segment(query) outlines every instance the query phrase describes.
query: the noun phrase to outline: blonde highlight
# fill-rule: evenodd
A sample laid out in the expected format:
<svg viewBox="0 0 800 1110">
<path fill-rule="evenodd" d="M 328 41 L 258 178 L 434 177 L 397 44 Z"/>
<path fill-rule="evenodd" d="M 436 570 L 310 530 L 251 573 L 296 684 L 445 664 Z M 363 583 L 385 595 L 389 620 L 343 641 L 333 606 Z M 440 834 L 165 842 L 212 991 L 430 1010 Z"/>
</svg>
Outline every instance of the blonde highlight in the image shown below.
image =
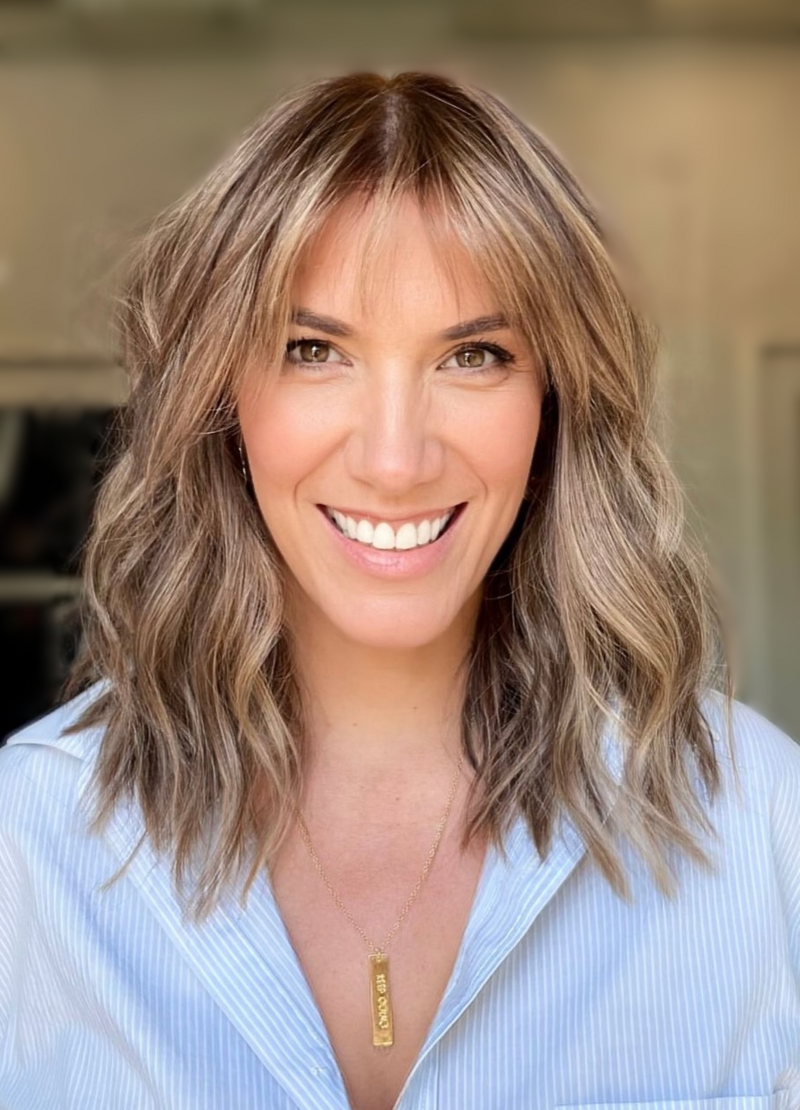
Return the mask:
<svg viewBox="0 0 800 1110">
<path fill-rule="evenodd" d="M 593 859 L 619 894 L 628 892 L 614 838 L 623 834 L 637 847 L 665 893 L 674 888 L 668 858 L 673 847 L 707 863 L 690 826 L 710 828 L 692 787 L 695 771 L 712 796 L 720 784 L 713 736 L 702 714 L 701 697 L 714 684 L 732 697 L 723 626 L 704 556 L 687 534 L 681 491 L 653 432 L 656 336 L 622 290 L 593 208 L 554 150 L 493 95 L 430 74 L 404 73 L 390 79 L 365 73 L 313 83 L 285 99 L 259 122 L 205 182 L 157 220 L 138 250 L 120 306 L 121 355 L 131 383 L 116 461 L 101 491 L 84 559 L 84 640 L 65 696 L 103 678 L 107 684 L 73 728 L 105 724 L 94 780 L 98 801 L 92 827 L 100 833 L 120 798 L 137 797 L 154 848 L 173 853 L 175 887 L 183 899 L 191 872 L 190 914 L 200 921 L 244 874 L 242 900 L 281 842 L 304 784 L 303 708 L 285 622 L 281 564 L 241 469 L 235 399 L 246 367 L 256 359 L 273 366 L 282 353 L 289 316 L 287 293 L 300 254 L 338 204 L 357 195 L 372 203 L 377 250 L 382 213 L 411 193 L 444 243 L 454 236 L 482 266 L 506 312 L 538 352 L 547 392 L 527 493 L 514 527 L 493 561 L 467 666 L 462 722 L 464 752 L 475 773 L 464 839 L 487 833 L 500 845 L 514 813 L 523 812 L 540 854 L 548 852 L 560 806 L 574 822 Z M 612 784 L 599 750 L 601 730 L 613 718 L 625 739 L 625 773 L 611 813 Z"/>
</svg>

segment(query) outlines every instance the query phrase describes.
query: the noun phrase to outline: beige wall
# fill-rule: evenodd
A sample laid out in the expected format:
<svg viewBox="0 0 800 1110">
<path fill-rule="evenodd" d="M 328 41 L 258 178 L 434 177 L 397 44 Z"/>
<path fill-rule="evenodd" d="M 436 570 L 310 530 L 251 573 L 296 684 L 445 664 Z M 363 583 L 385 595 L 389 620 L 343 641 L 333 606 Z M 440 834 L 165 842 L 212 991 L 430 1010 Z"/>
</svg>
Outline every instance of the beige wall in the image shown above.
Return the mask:
<svg viewBox="0 0 800 1110">
<path fill-rule="evenodd" d="M 800 97 L 800 43 L 639 38 L 573 39 L 450 42 L 429 10 L 419 17 L 430 36 L 381 47 L 299 48 L 297 38 L 260 51 L 189 57 L 108 57 L 68 51 L 25 56 L 0 64 L 0 400 L 31 390 L 122 396 L 120 378 L 95 366 L 65 370 L 26 367 L 20 360 L 108 354 L 108 295 L 132 233 L 211 166 L 237 135 L 278 93 L 305 78 L 357 66 L 438 68 L 494 89 L 553 140 L 584 179 L 639 265 L 641 291 L 663 324 L 667 340 L 662 366 L 667 445 L 688 492 L 695 526 L 702 530 L 727 583 L 741 628 L 745 681 L 739 692 L 800 737 L 800 636 L 775 626 L 773 549 L 789 568 L 782 589 L 800 591 L 800 551 L 791 546 L 800 534 L 800 494 L 792 501 L 799 471 L 800 417 L 771 433 L 777 395 L 800 413 L 800 384 L 795 391 L 792 347 L 800 348 L 800 140 L 796 118 Z M 778 482 L 784 498 L 768 520 L 764 490 Z M 776 344 L 787 349 L 777 378 L 771 376 Z M 775 513 L 797 514 L 794 523 L 776 533 Z M 800 611 L 789 595 L 782 616 Z"/>
</svg>

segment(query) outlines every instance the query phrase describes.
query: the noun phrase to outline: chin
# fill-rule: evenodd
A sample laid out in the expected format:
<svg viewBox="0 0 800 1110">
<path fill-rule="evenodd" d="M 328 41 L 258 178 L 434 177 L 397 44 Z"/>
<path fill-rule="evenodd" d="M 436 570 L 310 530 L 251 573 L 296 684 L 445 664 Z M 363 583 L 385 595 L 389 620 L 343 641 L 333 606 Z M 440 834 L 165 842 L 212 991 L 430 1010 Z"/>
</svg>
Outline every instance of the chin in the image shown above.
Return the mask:
<svg viewBox="0 0 800 1110">
<path fill-rule="evenodd" d="M 416 635 L 404 635 L 396 630 L 383 634 L 379 631 L 363 632 L 359 630 L 354 630 L 349 633 L 345 633 L 353 642 L 374 651 L 401 652 L 418 650 L 424 648 L 442 636 L 441 631 L 427 635 L 423 632 L 417 631 Z"/>
<path fill-rule="evenodd" d="M 453 628 L 454 618 L 451 614 L 432 613 L 429 602 L 424 612 L 420 612 L 418 606 L 406 604 L 402 606 L 390 606 L 389 611 L 377 612 L 364 604 L 357 613 L 351 609 L 348 613 L 327 613 L 328 619 L 339 631 L 343 637 L 355 643 L 378 650 L 410 650 L 424 647 L 444 637 Z"/>
</svg>

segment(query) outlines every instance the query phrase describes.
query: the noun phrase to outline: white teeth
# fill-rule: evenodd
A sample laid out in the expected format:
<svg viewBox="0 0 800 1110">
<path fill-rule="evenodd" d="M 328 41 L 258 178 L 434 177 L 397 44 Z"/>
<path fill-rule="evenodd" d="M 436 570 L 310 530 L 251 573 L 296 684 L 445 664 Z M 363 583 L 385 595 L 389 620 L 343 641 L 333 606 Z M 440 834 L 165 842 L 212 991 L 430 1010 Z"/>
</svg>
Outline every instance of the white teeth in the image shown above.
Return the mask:
<svg viewBox="0 0 800 1110">
<path fill-rule="evenodd" d="M 405 550 L 418 546 L 418 535 L 417 528 L 414 524 L 409 522 L 402 525 L 398 530 L 395 537 L 394 545 L 396 549 Z"/>
<path fill-rule="evenodd" d="M 372 544 L 375 548 L 388 550 L 395 548 L 395 536 L 392 526 L 385 522 L 380 522 L 374 529 Z"/>
<path fill-rule="evenodd" d="M 373 525 L 368 521 L 362 520 L 357 523 L 357 532 L 356 539 L 363 544 L 370 545 L 372 544 L 374 530 Z"/>
<path fill-rule="evenodd" d="M 326 508 L 327 515 L 335 522 L 341 532 L 356 541 L 379 550 L 408 550 L 418 546 L 423 546 L 436 540 L 455 510 L 451 510 L 437 518 L 422 521 L 416 525 L 410 522 L 403 523 L 396 531 L 388 522 L 379 522 L 376 526 L 364 519 L 357 521 L 335 509 Z"/>
</svg>

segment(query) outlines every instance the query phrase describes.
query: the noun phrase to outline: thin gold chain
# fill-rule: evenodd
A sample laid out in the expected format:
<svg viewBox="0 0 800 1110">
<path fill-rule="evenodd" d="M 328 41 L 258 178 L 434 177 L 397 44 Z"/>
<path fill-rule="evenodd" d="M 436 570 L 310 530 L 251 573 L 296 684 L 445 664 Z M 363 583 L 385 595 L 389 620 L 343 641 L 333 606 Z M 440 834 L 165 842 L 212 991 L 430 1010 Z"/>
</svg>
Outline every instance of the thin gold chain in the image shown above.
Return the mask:
<svg viewBox="0 0 800 1110">
<path fill-rule="evenodd" d="M 397 932 L 419 894 L 437 852 L 454 800 L 463 764 L 463 755 L 460 755 L 444 813 L 438 824 L 434 841 L 426 857 L 422 871 L 401 912 L 381 946 L 376 945 L 353 917 L 341 899 L 324 870 L 311 842 L 310 835 L 299 810 L 295 809 L 296 816 L 303 841 L 314 865 L 335 904 L 373 952 L 384 953 L 389 942 Z"/>
</svg>

